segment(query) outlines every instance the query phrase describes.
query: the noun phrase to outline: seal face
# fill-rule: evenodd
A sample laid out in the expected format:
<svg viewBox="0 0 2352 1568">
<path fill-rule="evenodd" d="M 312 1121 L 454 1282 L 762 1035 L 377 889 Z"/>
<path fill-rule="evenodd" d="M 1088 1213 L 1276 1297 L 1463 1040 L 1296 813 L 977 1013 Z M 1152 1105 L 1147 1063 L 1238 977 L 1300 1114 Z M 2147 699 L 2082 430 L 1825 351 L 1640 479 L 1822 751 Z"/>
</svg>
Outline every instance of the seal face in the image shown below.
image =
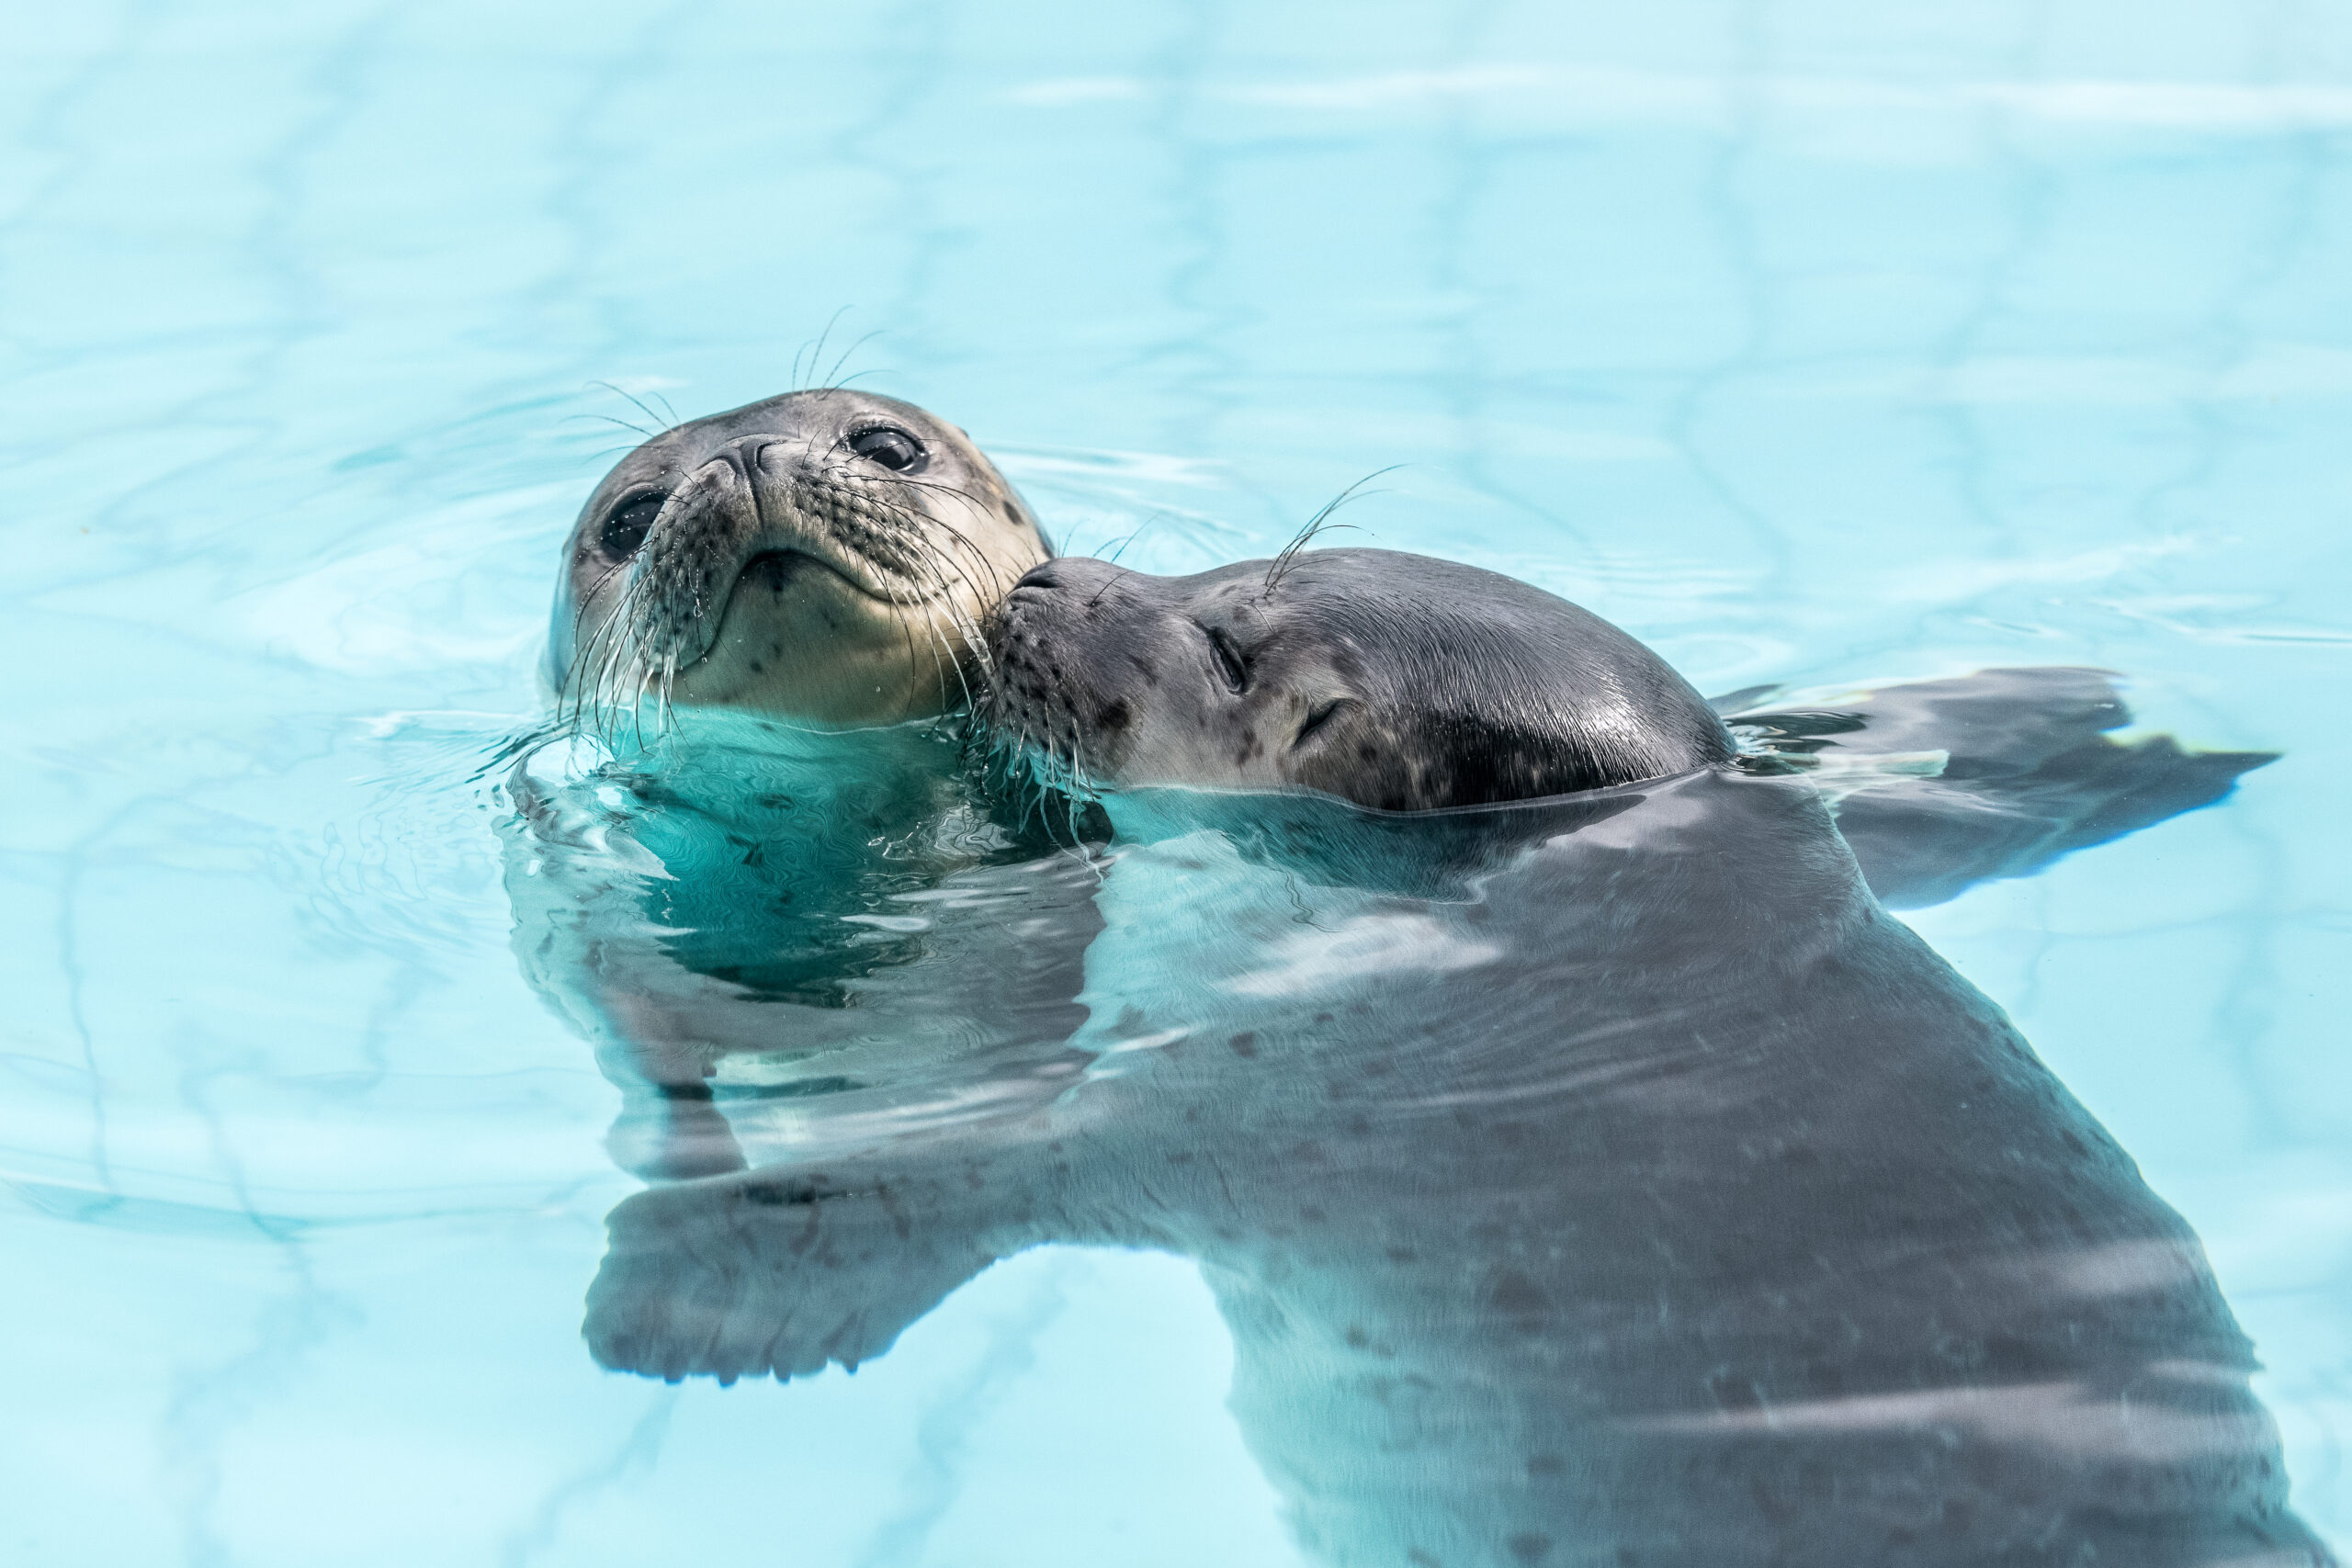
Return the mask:
<svg viewBox="0 0 2352 1568">
<path fill-rule="evenodd" d="M 609 472 L 588 501 L 567 543 L 553 611 L 547 673 L 560 700 L 585 716 L 634 709 L 639 700 L 751 709 L 820 726 L 870 726 L 938 715 L 963 700 L 981 653 L 978 622 L 1015 579 L 1053 554 L 1021 497 L 961 431 L 914 405 L 861 391 L 821 389 L 794 392 L 683 424 L 639 446 Z"/>
<path fill-rule="evenodd" d="M 987 713 L 1007 740 L 1035 745 L 1083 778 L 1106 784 L 1313 789 L 1382 810 L 1422 810 L 1544 796 L 1668 775 L 1729 758 L 1734 747 L 1716 714 L 1664 661 L 1626 634 L 1574 604 L 1506 576 L 1441 559 L 1375 549 L 1331 549 L 1277 562 L 1245 562 L 1190 577 L 1156 578 L 1089 558 L 1061 558 L 1031 570 L 1008 594 L 988 626 L 994 674 Z"/>
</svg>

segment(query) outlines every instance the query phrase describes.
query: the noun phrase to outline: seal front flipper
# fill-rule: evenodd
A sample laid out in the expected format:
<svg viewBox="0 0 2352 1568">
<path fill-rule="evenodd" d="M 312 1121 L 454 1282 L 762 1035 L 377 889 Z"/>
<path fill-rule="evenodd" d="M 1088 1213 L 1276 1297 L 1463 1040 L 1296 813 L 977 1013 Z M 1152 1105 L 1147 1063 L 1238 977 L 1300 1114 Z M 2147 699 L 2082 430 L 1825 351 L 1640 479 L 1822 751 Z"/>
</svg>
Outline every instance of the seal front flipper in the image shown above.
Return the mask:
<svg viewBox="0 0 2352 1568">
<path fill-rule="evenodd" d="M 1894 684 L 1812 705 L 1727 712 L 1724 724 L 1767 751 L 1838 770 L 1838 823 L 1873 892 L 1888 907 L 1911 908 L 1942 902 L 1980 881 L 2032 874 L 2067 852 L 2098 844 L 2224 798 L 2241 775 L 2275 760 L 2277 753 L 2187 751 L 2165 735 L 2122 743 L 2108 737 L 2132 718 L 2107 671 L 2071 667 L 1992 669 L 1963 677 Z M 1901 771 L 1905 756 L 1919 757 L 1921 773 Z"/>
<path fill-rule="evenodd" d="M 745 1375 L 804 1376 L 835 1361 L 850 1369 L 886 1351 L 907 1327 L 998 1258 L 976 1225 L 942 1223 L 943 1177 L 897 1182 L 846 1168 L 829 1172 L 766 1168 L 739 1175 L 652 1189 L 624 1201 L 607 1216 L 608 1250 L 588 1294 L 583 1337 L 599 1365 L 674 1382 L 707 1374 L 725 1383 Z"/>
</svg>

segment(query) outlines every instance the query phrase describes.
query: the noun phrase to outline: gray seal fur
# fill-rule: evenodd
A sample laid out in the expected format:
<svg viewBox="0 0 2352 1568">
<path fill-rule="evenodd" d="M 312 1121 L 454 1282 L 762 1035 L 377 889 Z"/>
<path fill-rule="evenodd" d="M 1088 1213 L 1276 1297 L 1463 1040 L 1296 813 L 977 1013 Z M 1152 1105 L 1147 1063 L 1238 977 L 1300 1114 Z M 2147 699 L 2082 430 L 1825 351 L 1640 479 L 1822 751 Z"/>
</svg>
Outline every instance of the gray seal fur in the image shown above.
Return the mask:
<svg viewBox="0 0 2352 1568">
<path fill-rule="evenodd" d="M 988 628 L 997 672 L 989 710 L 999 729 L 1061 758 L 1084 778 L 1110 785 L 1185 784 L 1231 788 L 1308 787 L 1385 810 L 1422 810 L 1548 795 L 1673 773 L 1728 758 L 1734 748 L 1720 720 L 1682 679 L 1635 639 L 1578 606 L 1509 577 L 1449 561 L 1376 549 L 1330 549 L 1283 561 L 1242 563 L 1188 577 L 1153 577 L 1090 558 L 1063 558 L 1031 571 L 1006 597 Z"/>
<path fill-rule="evenodd" d="M 814 1153 L 771 1145 L 742 1174 L 647 1190 L 616 1208 L 586 1325 L 598 1360 L 662 1376 L 796 1374 L 865 1359 L 991 1261 L 1045 1243 L 1158 1248 L 1198 1260 L 1236 1341 L 1233 1413 L 1312 1558 L 1342 1568 L 1662 1568 L 2316 1565 L 2331 1559 L 2290 1510 L 2275 1427 L 2247 1385 L 2256 1364 L 2192 1233 L 1992 1005 L 1871 898 L 1809 784 L 1714 768 L 1553 802 L 1433 818 L 1365 817 L 1324 798 L 1142 791 L 1107 799 L 1126 844 L 1108 869 L 1071 1048 L 1091 1065 L 958 1122 Z M 1496 853 L 1482 865 L 1428 865 L 1428 829 L 1486 820 Z"/>
</svg>

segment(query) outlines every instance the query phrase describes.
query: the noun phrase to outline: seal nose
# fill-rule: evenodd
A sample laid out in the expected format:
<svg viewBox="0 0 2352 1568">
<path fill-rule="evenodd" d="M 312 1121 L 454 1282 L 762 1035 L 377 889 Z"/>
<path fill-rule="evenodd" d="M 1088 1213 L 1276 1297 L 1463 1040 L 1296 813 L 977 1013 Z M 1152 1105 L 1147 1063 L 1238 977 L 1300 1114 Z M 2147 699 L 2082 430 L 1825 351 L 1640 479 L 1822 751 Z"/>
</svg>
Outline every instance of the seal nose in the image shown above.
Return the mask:
<svg viewBox="0 0 2352 1568">
<path fill-rule="evenodd" d="M 1113 564 L 1091 557 L 1060 557 L 1032 568 L 1013 585 L 1012 593 L 1033 589 L 1038 594 L 1062 594 L 1068 596 L 1091 596 L 1113 583 L 1129 580 L 1136 576 Z"/>
<path fill-rule="evenodd" d="M 739 437 L 724 445 L 712 456 L 733 466 L 749 480 L 759 474 L 763 455 L 771 447 L 781 444 L 782 438 L 772 434 L 755 434 Z"/>
</svg>

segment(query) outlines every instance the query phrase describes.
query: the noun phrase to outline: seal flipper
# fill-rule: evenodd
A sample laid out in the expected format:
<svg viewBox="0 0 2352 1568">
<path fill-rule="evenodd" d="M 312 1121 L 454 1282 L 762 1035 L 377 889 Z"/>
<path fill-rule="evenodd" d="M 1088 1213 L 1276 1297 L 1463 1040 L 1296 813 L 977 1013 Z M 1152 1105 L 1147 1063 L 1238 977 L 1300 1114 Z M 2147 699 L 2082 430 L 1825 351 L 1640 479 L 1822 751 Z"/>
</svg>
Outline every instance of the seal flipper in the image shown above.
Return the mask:
<svg viewBox="0 0 2352 1568">
<path fill-rule="evenodd" d="M 2241 775 L 2275 760 L 2278 753 L 2186 751 L 2165 735 L 2126 743 L 2107 738 L 2132 717 L 2107 671 L 2074 666 L 1991 669 L 1969 676 L 1897 684 L 1815 706 L 1727 713 L 1724 722 L 1781 755 L 1845 761 L 1939 750 L 1949 758 L 1934 778 L 1890 773 L 1844 795 L 1837 806 L 1838 825 L 1874 894 L 1890 908 L 1921 907 L 1947 900 L 1979 881 L 2031 874 L 2075 850 L 2101 843 L 2224 798 Z"/>
<path fill-rule="evenodd" d="M 970 1225 L 939 1223 L 937 1181 L 904 1188 L 851 1173 L 789 1172 L 772 1168 L 644 1190 L 621 1202 L 607 1217 L 608 1249 L 588 1294 L 583 1336 L 600 1366 L 675 1381 L 707 1374 L 727 1384 L 744 1375 L 805 1376 L 836 1361 L 849 1370 L 885 1352 L 905 1329 L 998 1258 Z"/>
</svg>

